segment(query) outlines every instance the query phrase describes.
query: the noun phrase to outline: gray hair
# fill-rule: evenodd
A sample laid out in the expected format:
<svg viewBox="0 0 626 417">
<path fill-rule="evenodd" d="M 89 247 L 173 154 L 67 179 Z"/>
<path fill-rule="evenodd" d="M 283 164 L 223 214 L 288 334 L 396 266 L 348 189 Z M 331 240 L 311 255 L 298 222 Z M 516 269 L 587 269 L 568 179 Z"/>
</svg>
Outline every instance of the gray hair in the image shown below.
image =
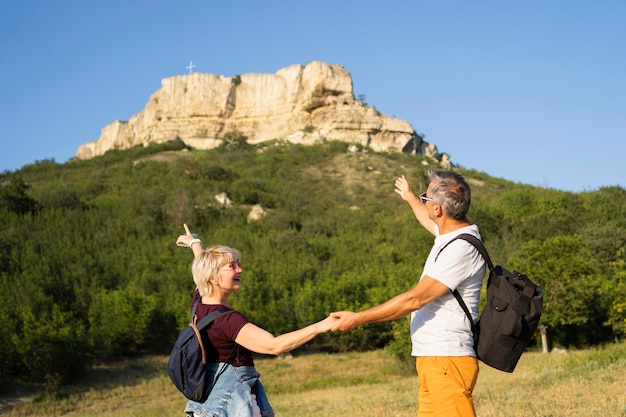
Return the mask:
<svg viewBox="0 0 626 417">
<path fill-rule="evenodd" d="M 442 206 L 447 215 L 456 220 L 465 220 L 471 204 L 471 191 L 470 187 L 461 174 L 451 171 L 435 171 L 429 168 L 428 176 L 431 186 L 430 191 L 431 197 Z"/>
</svg>

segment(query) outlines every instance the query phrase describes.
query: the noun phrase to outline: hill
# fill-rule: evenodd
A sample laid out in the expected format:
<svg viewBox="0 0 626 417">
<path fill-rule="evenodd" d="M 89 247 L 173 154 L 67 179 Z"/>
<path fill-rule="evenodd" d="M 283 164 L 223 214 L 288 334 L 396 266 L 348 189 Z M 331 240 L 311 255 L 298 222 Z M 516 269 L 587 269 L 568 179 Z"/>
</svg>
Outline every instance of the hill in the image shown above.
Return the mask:
<svg viewBox="0 0 626 417">
<path fill-rule="evenodd" d="M 314 322 L 337 309 L 359 309 L 374 305 L 414 285 L 433 239 L 419 227 L 406 204 L 392 191 L 395 177 L 406 174 L 416 192 L 426 187 L 425 171 L 439 163 L 427 157 L 396 152 L 375 152 L 368 148 L 330 141 L 312 147 L 273 140 L 251 146 L 241 134 L 231 140 L 211 150 L 192 150 L 178 142 L 108 152 L 99 157 L 60 164 L 46 160 L 0 175 L 0 378 L 6 380 L 17 375 L 55 385 L 73 378 L 89 365 L 113 357 L 167 352 L 187 318 L 192 283 L 189 270 L 191 254 L 173 244 L 185 221 L 207 244 L 223 243 L 241 250 L 243 263 L 243 290 L 234 298 L 234 307 L 275 334 Z M 624 249 L 626 238 L 626 190 L 616 186 L 583 193 L 571 193 L 516 184 L 458 167 L 473 187 L 473 201 L 469 219 L 478 224 L 493 260 L 527 273 L 543 288 L 546 295 L 543 323 L 549 326 L 550 343 L 557 346 L 590 346 L 621 337 L 626 329 L 624 302 L 626 271 Z M 324 335 L 305 348 L 329 351 L 367 350 L 385 346 L 400 357 L 407 354 L 406 320 L 367 326 L 345 335 Z M 253 206 L 261 206 L 266 214 L 255 222 L 247 219 Z M 226 206 L 215 198 L 225 192 L 232 204 Z"/>
</svg>

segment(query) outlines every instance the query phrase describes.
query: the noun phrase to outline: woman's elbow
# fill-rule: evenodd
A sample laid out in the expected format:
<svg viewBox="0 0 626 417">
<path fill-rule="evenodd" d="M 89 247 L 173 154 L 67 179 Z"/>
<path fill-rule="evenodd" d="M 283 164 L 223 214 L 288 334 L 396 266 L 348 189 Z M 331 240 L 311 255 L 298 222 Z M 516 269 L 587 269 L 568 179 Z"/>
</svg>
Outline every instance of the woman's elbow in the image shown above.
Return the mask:
<svg viewBox="0 0 626 417">
<path fill-rule="evenodd" d="M 278 356 L 282 353 L 284 353 L 280 350 L 275 348 L 268 348 L 264 353 L 268 355 Z"/>
</svg>

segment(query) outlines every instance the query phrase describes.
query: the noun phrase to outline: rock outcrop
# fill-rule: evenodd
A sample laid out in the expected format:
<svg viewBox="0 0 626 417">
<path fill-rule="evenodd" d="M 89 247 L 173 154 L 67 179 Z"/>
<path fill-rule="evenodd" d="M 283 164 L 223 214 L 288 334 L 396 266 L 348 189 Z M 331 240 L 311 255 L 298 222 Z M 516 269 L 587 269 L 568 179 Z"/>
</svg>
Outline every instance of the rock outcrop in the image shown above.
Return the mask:
<svg viewBox="0 0 626 417">
<path fill-rule="evenodd" d="M 208 149 L 218 146 L 227 132 L 237 131 L 248 137 L 248 143 L 254 144 L 274 139 L 280 139 L 302 144 L 312 144 L 327 140 L 338 140 L 370 147 L 376 151 L 401 151 L 427 155 L 441 162 L 441 156 L 434 145 L 424 142 L 408 122 L 381 114 L 374 108 L 354 98 L 351 75 L 342 66 L 310 61 L 306 66 L 294 65 L 278 70 L 276 74 L 247 74 L 227 77 L 204 73 L 181 75 L 163 79 L 161 89 L 152 94 L 144 109 L 126 121 L 116 121 L 103 128 L 99 139 L 79 146 L 75 156 L 80 159 L 89 159 L 113 149 L 126 149 L 141 144 L 161 143 L 180 139 L 188 146 L 199 149 Z"/>
</svg>

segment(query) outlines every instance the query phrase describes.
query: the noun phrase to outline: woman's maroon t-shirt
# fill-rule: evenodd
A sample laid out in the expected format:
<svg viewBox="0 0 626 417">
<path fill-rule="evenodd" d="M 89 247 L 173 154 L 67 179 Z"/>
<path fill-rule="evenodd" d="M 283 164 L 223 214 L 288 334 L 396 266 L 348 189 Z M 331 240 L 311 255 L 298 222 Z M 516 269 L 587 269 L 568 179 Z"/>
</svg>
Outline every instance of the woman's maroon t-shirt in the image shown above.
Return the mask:
<svg viewBox="0 0 626 417">
<path fill-rule="evenodd" d="M 205 304 L 199 302 L 196 312 L 198 322 L 216 309 L 225 309 L 233 311 L 222 315 L 213 322 L 203 336 L 208 336 L 209 344 L 205 339 L 204 342 L 208 362 L 227 362 L 235 366 L 254 366 L 252 351 L 236 344 L 235 340 L 242 327 L 249 322 L 242 314 L 222 304 Z M 200 295 L 196 289 L 191 306 Z"/>
</svg>

